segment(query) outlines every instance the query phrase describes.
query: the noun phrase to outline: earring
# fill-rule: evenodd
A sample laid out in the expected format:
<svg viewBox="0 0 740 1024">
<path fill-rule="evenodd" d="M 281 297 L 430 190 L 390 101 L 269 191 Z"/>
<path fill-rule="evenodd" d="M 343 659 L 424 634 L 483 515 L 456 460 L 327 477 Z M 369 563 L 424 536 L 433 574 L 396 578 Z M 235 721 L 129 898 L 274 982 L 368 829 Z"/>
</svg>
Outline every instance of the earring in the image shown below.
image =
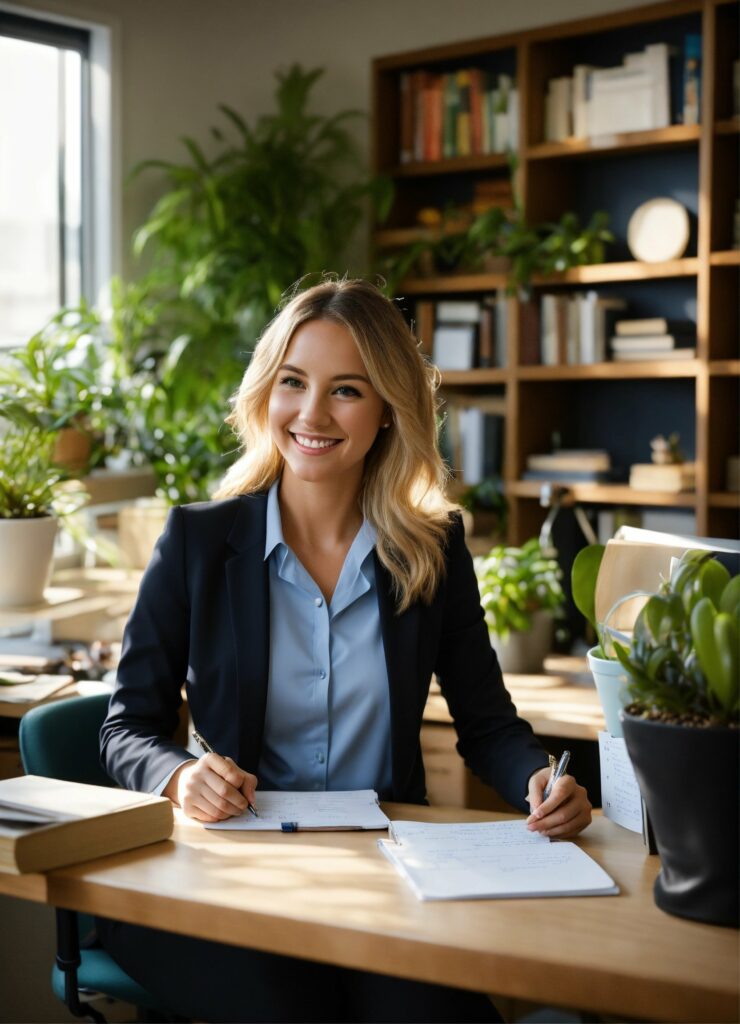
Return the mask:
<svg viewBox="0 0 740 1024">
<path fill-rule="evenodd" d="M 386 422 L 381 424 L 381 428 L 385 429 L 389 428 L 391 424 L 390 422 Z"/>
</svg>

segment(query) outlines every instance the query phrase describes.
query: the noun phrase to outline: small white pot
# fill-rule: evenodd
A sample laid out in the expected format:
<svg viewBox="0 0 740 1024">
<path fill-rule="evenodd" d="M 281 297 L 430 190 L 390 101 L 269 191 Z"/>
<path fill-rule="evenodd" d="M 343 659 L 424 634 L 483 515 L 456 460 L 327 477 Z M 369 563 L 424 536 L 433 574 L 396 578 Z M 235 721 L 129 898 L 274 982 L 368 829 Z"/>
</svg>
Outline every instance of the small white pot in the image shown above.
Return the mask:
<svg viewBox="0 0 740 1024">
<path fill-rule="evenodd" d="M 53 515 L 39 518 L 0 519 L 0 608 L 24 607 L 39 604 L 43 599 L 43 592 L 49 581 L 52 567 L 54 542 L 58 527 L 58 520 Z"/>
<path fill-rule="evenodd" d="M 628 679 L 626 673 L 619 661 L 601 658 L 596 655 L 598 648 L 594 647 L 587 652 L 589 667 L 592 673 L 605 718 L 607 731 L 614 737 L 623 738 L 622 725 L 620 719 L 620 712 L 631 701 L 627 691 Z"/>
<path fill-rule="evenodd" d="M 539 673 L 543 671 L 545 657 L 551 650 L 554 626 L 553 616 L 549 611 L 541 610 L 532 613 L 532 628 L 525 632 L 512 631 L 504 642 L 496 635 L 491 636 L 492 645 L 496 652 L 502 671 L 506 673 Z"/>
</svg>

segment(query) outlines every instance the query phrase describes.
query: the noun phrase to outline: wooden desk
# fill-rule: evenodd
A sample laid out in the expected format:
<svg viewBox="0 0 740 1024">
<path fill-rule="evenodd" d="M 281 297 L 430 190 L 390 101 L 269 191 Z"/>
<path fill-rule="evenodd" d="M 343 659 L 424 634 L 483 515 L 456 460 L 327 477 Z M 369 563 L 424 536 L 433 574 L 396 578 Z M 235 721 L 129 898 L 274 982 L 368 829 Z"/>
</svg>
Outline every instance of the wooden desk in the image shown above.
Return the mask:
<svg viewBox="0 0 740 1024">
<path fill-rule="evenodd" d="M 174 840 L 40 876 L 0 875 L 0 892 L 237 945 L 521 998 L 648 1020 L 735 1021 L 738 1013 L 738 936 L 734 931 L 668 917 L 653 905 L 652 886 L 659 862 L 646 854 L 640 838 L 599 817 L 579 842 L 618 882 L 623 893 L 616 897 L 421 903 L 376 848 L 377 833 L 328 832 L 296 834 L 213 832 L 192 823 L 177 823 Z M 468 811 L 388 805 L 390 817 L 435 820 L 489 820 L 496 815 Z"/>
</svg>

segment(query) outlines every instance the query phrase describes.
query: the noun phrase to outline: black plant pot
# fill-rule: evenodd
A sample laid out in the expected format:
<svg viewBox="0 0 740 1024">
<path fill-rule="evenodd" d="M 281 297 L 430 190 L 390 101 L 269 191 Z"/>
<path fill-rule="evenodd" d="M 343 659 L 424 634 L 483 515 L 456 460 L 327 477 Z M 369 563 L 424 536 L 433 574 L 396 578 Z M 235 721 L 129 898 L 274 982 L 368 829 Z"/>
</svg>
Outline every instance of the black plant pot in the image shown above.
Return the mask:
<svg viewBox="0 0 740 1024">
<path fill-rule="evenodd" d="M 739 915 L 739 825 L 738 782 L 740 730 L 724 728 L 697 728 L 647 720 L 623 714 L 622 719 L 626 745 L 650 816 L 661 861 L 661 869 L 654 886 L 655 902 L 665 912 L 699 921 L 737 927 Z"/>
</svg>

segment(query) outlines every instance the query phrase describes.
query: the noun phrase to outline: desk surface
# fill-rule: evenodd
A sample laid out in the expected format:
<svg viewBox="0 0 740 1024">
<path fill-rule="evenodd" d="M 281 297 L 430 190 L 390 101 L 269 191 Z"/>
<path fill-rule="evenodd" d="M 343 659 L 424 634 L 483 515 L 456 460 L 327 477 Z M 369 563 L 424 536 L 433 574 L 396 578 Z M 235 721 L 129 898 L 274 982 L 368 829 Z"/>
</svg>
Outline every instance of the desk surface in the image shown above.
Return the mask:
<svg viewBox="0 0 740 1024">
<path fill-rule="evenodd" d="M 520 715 L 529 722 L 538 736 L 555 736 L 570 739 L 598 740 L 599 731 L 604 729 L 603 713 L 585 658 L 552 655 L 546 659 L 545 672 L 540 674 L 505 674 L 505 682 Z M 427 722 L 450 724 L 451 718 L 446 702 L 439 692 L 430 693 L 423 718 Z"/>
<path fill-rule="evenodd" d="M 639 837 L 598 816 L 579 842 L 615 879 L 623 891 L 616 897 L 421 903 L 376 848 L 377 833 L 328 832 L 295 834 L 215 832 L 181 820 L 171 841 L 42 875 L 0 876 L 0 892 L 194 935 L 270 951 L 565 1006 L 573 1006 L 642 1019 L 706 1021 L 738 1020 L 738 935 L 734 931 L 672 918 L 654 907 L 651 887 L 658 868 L 657 858 L 647 856 Z M 389 816 L 444 820 L 487 820 L 500 816 L 477 812 L 388 805 Z"/>
</svg>

